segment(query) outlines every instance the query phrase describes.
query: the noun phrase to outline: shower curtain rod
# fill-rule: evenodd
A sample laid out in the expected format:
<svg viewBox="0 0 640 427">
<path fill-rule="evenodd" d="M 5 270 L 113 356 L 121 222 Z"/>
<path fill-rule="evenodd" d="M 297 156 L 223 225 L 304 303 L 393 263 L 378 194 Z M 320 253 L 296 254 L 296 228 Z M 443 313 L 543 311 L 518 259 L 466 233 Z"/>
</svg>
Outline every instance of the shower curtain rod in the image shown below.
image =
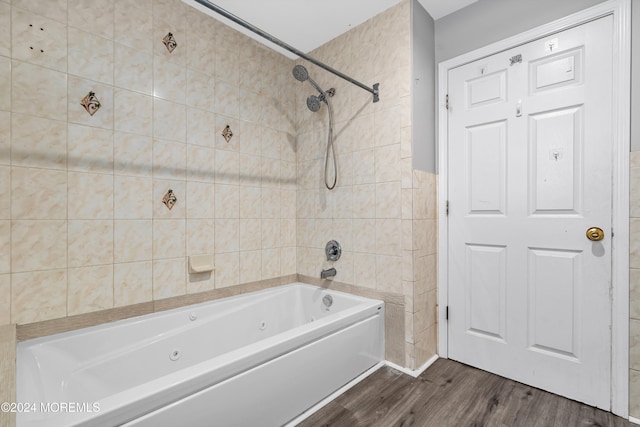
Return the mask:
<svg viewBox="0 0 640 427">
<path fill-rule="evenodd" d="M 273 43 L 293 53 L 314 64 L 335 75 L 373 94 L 373 103 L 379 102 L 379 83 L 375 83 L 371 88 L 331 67 L 319 61 L 299 50 L 247 22 L 214 4 L 206 0 L 192 0 L 197 3 L 215 12 L 236 23 L 260 36 Z"/>
</svg>

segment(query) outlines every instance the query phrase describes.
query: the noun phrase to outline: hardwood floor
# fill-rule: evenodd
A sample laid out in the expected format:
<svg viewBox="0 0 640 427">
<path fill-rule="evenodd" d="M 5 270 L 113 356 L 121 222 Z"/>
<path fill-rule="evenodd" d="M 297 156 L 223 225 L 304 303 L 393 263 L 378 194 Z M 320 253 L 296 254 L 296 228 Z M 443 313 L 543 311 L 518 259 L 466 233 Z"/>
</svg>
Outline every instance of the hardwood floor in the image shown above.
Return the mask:
<svg viewBox="0 0 640 427">
<path fill-rule="evenodd" d="M 450 360 L 440 359 L 416 379 L 387 367 L 382 368 L 298 425 L 300 427 L 362 427 L 367 426 L 388 427 L 395 426 L 462 427 L 466 426 L 545 427 L 555 426 L 562 427 L 584 426 L 619 427 L 635 426 L 627 421 L 610 413 L 461 364 Z"/>
</svg>

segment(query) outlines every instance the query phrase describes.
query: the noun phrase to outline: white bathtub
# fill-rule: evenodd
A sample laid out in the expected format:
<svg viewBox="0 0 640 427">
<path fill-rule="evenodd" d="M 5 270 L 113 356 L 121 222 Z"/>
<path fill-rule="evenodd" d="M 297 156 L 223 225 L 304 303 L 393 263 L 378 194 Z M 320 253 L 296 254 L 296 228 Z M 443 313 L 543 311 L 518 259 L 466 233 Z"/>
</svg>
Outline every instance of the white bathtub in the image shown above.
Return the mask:
<svg viewBox="0 0 640 427">
<path fill-rule="evenodd" d="M 16 427 L 99 426 L 180 426 L 263 427 L 283 425 L 384 359 L 384 302 L 297 283 L 284 286 L 41 338 L 20 342 L 17 347 L 17 403 L 21 405 Z M 326 294 L 334 300 L 329 308 L 323 301 Z"/>
</svg>

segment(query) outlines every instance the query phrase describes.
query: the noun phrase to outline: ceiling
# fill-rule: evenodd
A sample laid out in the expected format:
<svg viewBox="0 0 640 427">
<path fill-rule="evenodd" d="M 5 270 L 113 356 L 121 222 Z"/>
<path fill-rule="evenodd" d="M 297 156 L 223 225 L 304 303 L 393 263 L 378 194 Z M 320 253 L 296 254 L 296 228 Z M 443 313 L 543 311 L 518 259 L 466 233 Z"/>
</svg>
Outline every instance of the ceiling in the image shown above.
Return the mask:
<svg viewBox="0 0 640 427">
<path fill-rule="evenodd" d="M 299 50 L 307 53 L 396 4 L 401 0 L 208 0 L 211 2 Z M 434 19 L 437 19 L 477 1 L 478 0 L 418 0 Z M 182 0 L 191 5 L 291 58 L 296 58 L 296 56 L 210 10 L 192 0 Z"/>
</svg>

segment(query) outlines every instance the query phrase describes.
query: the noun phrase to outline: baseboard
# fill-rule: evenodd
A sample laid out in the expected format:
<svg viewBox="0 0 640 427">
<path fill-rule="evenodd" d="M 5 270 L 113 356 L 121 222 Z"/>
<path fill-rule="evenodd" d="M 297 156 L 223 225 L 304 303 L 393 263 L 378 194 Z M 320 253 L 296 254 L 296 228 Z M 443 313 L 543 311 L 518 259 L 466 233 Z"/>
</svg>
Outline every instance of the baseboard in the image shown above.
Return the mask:
<svg viewBox="0 0 640 427">
<path fill-rule="evenodd" d="M 640 418 L 636 418 L 631 416 L 629 416 L 629 422 L 640 425 Z"/>
<path fill-rule="evenodd" d="M 406 374 L 415 378 L 422 374 L 425 370 L 435 362 L 439 357 L 438 355 L 434 355 L 424 364 L 420 368 L 416 370 L 411 370 L 388 361 L 385 362 L 387 366 Z"/>
<path fill-rule="evenodd" d="M 284 427 L 294 427 L 321 409 L 336 398 L 372 374 L 380 368 L 385 366 L 387 362 L 382 361 L 372 367 L 339 389 L 291 421 L 287 423 Z"/>
</svg>

